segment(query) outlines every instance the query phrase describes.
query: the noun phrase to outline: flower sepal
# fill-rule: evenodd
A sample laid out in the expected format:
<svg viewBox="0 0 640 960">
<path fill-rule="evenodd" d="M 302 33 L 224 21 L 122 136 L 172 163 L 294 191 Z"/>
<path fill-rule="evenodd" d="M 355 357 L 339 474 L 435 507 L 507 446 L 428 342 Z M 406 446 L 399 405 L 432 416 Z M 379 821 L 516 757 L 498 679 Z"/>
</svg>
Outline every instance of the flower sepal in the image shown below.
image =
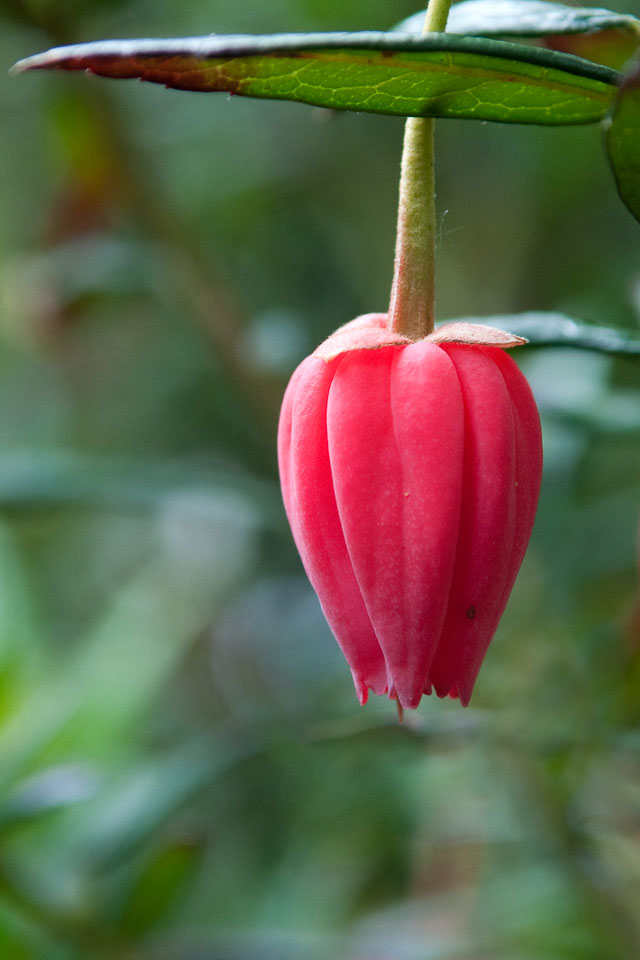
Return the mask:
<svg viewBox="0 0 640 960">
<path fill-rule="evenodd" d="M 388 330 L 388 315 L 381 313 L 371 313 L 359 317 L 342 326 L 320 344 L 313 354 L 327 363 L 344 353 L 355 350 L 374 350 L 393 345 L 404 346 L 417 341 L 413 341 L 407 337 Z M 526 339 L 503 330 L 479 323 L 464 321 L 454 321 L 440 325 L 423 340 L 438 344 L 454 343 L 484 346 L 492 346 L 509 349 L 526 344 Z"/>
</svg>

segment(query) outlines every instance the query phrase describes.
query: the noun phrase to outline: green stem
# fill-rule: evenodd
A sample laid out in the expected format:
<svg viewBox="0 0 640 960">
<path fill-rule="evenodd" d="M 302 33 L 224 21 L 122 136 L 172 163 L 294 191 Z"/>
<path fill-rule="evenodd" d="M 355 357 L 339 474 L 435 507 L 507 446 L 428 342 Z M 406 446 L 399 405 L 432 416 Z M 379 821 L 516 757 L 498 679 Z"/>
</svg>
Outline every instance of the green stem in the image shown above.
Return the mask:
<svg viewBox="0 0 640 960">
<path fill-rule="evenodd" d="M 423 30 L 423 34 L 430 32 L 445 32 L 449 13 L 452 0 L 429 0 Z"/>
<path fill-rule="evenodd" d="M 430 118 L 409 118 L 406 123 L 401 168 L 394 274 L 389 312 L 389 330 L 414 340 L 421 339 L 433 331 L 435 315 L 435 240 L 436 232 L 434 154 L 434 121 Z M 429 0 L 423 33 L 445 31 L 449 10 L 452 0 Z"/>
</svg>

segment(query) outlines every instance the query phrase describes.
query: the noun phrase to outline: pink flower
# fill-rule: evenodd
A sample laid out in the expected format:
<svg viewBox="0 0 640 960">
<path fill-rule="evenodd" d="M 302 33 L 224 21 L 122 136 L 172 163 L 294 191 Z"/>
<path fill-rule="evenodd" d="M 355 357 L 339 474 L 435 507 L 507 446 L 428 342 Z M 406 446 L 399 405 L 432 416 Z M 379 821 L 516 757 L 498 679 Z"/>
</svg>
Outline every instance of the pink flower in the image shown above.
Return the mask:
<svg viewBox="0 0 640 960">
<path fill-rule="evenodd" d="M 447 342 L 446 327 L 418 343 L 387 333 L 385 315 L 368 315 L 345 326 L 300 364 L 290 380 L 283 403 L 277 440 L 284 505 L 301 558 L 327 619 L 350 666 L 360 703 L 366 703 L 369 690 L 398 700 L 400 706 L 416 708 L 424 692 L 457 697 L 466 705 L 522 562 L 533 525 L 540 485 L 542 465 L 540 421 L 532 393 L 520 370 L 502 347 L 477 343 L 517 341 L 491 329 L 468 324 L 468 335 L 452 324 L 453 338 L 476 342 Z"/>
</svg>

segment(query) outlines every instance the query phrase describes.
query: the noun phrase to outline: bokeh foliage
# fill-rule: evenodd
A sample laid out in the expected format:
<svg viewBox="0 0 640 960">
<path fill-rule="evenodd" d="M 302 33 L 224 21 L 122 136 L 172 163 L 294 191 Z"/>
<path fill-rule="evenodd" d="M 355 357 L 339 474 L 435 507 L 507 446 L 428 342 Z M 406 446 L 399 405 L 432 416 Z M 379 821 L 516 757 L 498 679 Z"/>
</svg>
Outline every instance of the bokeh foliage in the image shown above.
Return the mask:
<svg viewBox="0 0 640 960">
<path fill-rule="evenodd" d="M 546 462 L 542 500 L 530 551 L 468 709 L 430 699 L 399 728 L 391 703 L 357 705 L 345 666 L 300 568 L 279 502 L 274 450 L 279 399 L 294 364 L 341 322 L 387 305 L 391 274 L 402 120 L 104 82 L 92 77 L 32 75 L 0 84 L 5 140 L 0 156 L 0 337 L 0 955 L 8 960 L 240 960 L 343 957 L 347 960 L 635 960 L 640 950 L 640 615 L 636 542 L 640 486 L 639 361 L 562 348 L 520 351 L 543 416 Z M 439 318 L 548 309 L 638 333 L 640 309 L 639 228 L 614 194 L 599 130 L 500 126 L 446 120 L 438 123 Z M 401 0 L 274 0 L 270 3 L 5 0 L 0 5 L 0 50 L 5 64 L 52 45 L 107 37 L 386 28 L 416 9 Z"/>
</svg>

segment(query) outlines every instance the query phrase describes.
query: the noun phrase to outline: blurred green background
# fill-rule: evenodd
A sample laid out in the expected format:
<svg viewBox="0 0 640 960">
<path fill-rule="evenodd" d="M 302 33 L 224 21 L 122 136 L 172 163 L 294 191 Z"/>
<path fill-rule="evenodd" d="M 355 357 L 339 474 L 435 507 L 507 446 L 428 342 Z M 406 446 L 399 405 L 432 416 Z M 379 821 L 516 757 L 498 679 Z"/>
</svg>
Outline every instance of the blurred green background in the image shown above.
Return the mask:
<svg viewBox="0 0 640 960">
<path fill-rule="evenodd" d="M 541 405 L 546 457 L 542 500 L 530 550 L 468 709 L 427 697 L 401 728 L 387 700 L 358 707 L 346 667 L 302 572 L 279 500 L 274 435 L 281 394 L 294 365 L 334 328 L 359 314 L 386 308 L 391 277 L 402 121 L 83 77 L 39 74 L 1 81 L 0 222 L 0 955 L 3 960 L 631 960 L 640 956 L 640 613 L 637 568 L 637 522 L 640 497 L 640 386 L 638 363 L 575 350 L 525 349 L 517 353 Z M 597 127 L 558 130 L 443 121 L 438 123 L 439 318 L 548 309 L 637 331 L 640 317 L 640 229 L 616 197 Z M 190 0 L 1 0 L 0 49 L 3 75 L 15 60 L 60 43 L 103 38 L 297 30 L 384 29 L 417 9 L 407 0 L 244 0 Z"/>
</svg>

